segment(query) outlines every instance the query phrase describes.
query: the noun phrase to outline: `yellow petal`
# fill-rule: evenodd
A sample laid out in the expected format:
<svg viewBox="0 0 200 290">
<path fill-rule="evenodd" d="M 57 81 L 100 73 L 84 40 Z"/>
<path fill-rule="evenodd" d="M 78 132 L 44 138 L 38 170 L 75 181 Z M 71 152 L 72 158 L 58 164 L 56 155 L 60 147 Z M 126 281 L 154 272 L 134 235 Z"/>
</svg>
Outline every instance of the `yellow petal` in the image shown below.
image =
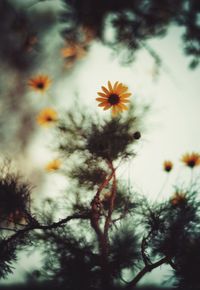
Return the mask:
<svg viewBox="0 0 200 290">
<path fill-rule="evenodd" d="M 97 92 L 98 95 L 102 97 L 107 98 L 107 95 L 101 92 Z"/>
<path fill-rule="evenodd" d="M 110 92 L 114 91 L 113 90 L 112 86 L 110 81 L 108 81 L 108 87 Z"/>
<path fill-rule="evenodd" d="M 118 104 L 118 106 L 122 108 L 124 110 L 128 110 L 128 107 L 122 103 Z"/>
<path fill-rule="evenodd" d="M 126 93 L 128 89 L 128 87 L 122 87 L 120 90 L 120 94 Z"/>
<path fill-rule="evenodd" d="M 122 84 L 123 83 L 118 83 L 115 89 L 115 92 L 119 92 L 121 88 Z"/>
<path fill-rule="evenodd" d="M 119 94 L 128 90 L 128 87 L 124 85 L 121 83 L 119 83 L 116 89 L 116 90 Z"/>
<path fill-rule="evenodd" d="M 123 103 L 129 103 L 130 101 L 131 100 L 123 99 L 120 98 L 120 102 Z"/>
<path fill-rule="evenodd" d="M 111 106 L 112 105 L 108 104 L 104 106 L 106 107 L 103 108 L 103 110 L 107 110 L 111 108 Z"/>
<path fill-rule="evenodd" d="M 121 94 L 120 97 L 121 99 L 126 98 L 127 98 L 133 94 L 130 93 L 123 93 L 125 94 Z"/>
<path fill-rule="evenodd" d="M 103 86 L 101 87 L 105 94 L 108 95 L 109 93 L 109 92 L 106 87 Z"/>
<path fill-rule="evenodd" d="M 106 101 L 106 98 L 96 98 L 96 100 L 102 102 Z"/>
<path fill-rule="evenodd" d="M 118 114 L 122 112 L 124 110 L 119 106 L 117 106 L 117 112 Z"/>
<path fill-rule="evenodd" d="M 107 105 L 109 103 L 106 101 L 104 102 L 103 102 L 97 105 L 100 107 L 103 107 Z"/>
<path fill-rule="evenodd" d="M 118 85 L 118 81 L 116 82 L 115 83 L 113 89 L 113 91 L 115 91 Z"/>
<path fill-rule="evenodd" d="M 120 104 L 118 104 L 117 106 L 116 104 L 116 109 L 117 113 L 119 113 L 123 111 L 123 110 L 120 106 Z"/>
</svg>

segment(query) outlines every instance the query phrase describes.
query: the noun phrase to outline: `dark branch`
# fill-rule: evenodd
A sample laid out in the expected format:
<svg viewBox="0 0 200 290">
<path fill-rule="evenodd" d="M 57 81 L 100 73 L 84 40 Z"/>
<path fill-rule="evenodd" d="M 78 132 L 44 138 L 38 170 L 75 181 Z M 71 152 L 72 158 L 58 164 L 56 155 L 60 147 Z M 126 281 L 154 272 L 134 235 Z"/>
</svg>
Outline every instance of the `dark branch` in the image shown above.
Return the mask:
<svg viewBox="0 0 200 290">
<path fill-rule="evenodd" d="M 165 257 L 160 260 L 150 265 L 146 265 L 133 279 L 131 282 L 129 282 L 127 287 L 125 287 L 126 290 L 133 289 L 134 289 L 137 284 L 142 277 L 147 273 L 152 271 L 154 269 L 160 266 L 165 263 L 169 263 L 170 259 L 169 257 Z"/>
<path fill-rule="evenodd" d="M 144 236 L 141 243 L 141 252 L 143 261 L 146 267 L 147 266 L 150 264 L 152 264 L 152 263 L 146 253 L 146 249 L 148 245 L 148 243 L 147 242 L 152 233 L 152 231 L 150 231 L 147 236 Z"/>
<path fill-rule="evenodd" d="M 146 237 L 143 237 L 141 244 L 141 252 L 143 261 L 146 267 L 147 266 L 148 266 L 150 261 L 149 260 L 149 259 L 146 254 L 145 249 L 146 251 L 147 242 Z"/>
<path fill-rule="evenodd" d="M 114 205 L 116 194 L 116 179 L 115 170 L 113 166 L 112 162 L 110 162 L 109 165 L 113 173 L 113 178 L 112 191 L 110 199 L 110 203 L 108 213 L 108 215 L 105 222 L 104 229 L 104 235 L 107 240 L 107 238 L 108 232 L 111 221 L 112 213 L 113 213 Z"/>
<path fill-rule="evenodd" d="M 41 230 L 48 230 L 55 229 L 61 226 L 62 226 L 71 220 L 76 219 L 88 219 L 90 218 L 90 214 L 88 212 L 86 213 L 81 213 L 72 215 L 60 220 L 60 221 L 52 223 L 53 224 L 47 225 L 42 225 L 38 223 L 35 224 L 27 227 L 21 230 L 18 230 L 15 234 L 10 236 L 5 242 L 8 243 L 18 238 L 19 238 L 25 234 L 31 231 L 40 229 Z"/>
</svg>

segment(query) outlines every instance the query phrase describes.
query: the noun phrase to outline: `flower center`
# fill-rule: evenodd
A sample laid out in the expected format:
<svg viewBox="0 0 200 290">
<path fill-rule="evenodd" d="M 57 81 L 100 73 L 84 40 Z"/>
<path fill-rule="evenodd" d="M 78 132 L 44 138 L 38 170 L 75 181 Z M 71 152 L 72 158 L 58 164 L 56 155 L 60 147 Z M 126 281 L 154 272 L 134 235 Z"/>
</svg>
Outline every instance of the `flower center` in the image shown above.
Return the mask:
<svg viewBox="0 0 200 290">
<path fill-rule="evenodd" d="M 170 165 L 167 165 L 166 164 L 165 169 L 167 172 L 171 171 L 171 166 Z"/>
<path fill-rule="evenodd" d="M 188 166 L 192 168 L 196 165 L 196 161 L 194 160 L 189 160 L 188 162 Z"/>
<path fill-rule="evenodd" d="M 44 83 L 43 82 L 39 82 L 37 85 L 38 89 L 43 89 L 44 87 Z"/>
<path fill-rule="evenodd" d="M 49 122 L 53 121 L 53 118 L 50 116 L 46 116 L 46 118 L 45 118 L 47 122 Z"/>
<path fill-rule="evenodd" d="M 119 95 L 115 94 L 110 94 L 108 98 L 108 102 L 112 105 L 114 105 L 118 104 L 120 100 Z"/>
</svg>

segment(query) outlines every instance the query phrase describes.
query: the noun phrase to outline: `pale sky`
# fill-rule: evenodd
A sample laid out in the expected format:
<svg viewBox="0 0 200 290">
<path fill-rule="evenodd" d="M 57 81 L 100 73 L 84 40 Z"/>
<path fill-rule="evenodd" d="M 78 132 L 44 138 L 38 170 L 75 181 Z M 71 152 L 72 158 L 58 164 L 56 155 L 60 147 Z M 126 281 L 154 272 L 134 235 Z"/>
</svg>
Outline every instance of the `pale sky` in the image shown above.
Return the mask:
<svg viewBox="0 0 200 290">
<path fill-rule="evenodd" d="M 160 69 L 160 74 L 155 81 L 153 74 L 156 70 L 152 59 L 147 53 L 141 52 L 138 54 L 137 61 L 127 67 L 121 67 L 117 58 L 113 59 L 111 50 L 98 43 L 94 43 L 88 55 L 85 59 L 81 60 L 79 65 L 73 70 L 71 74 L 65 74 L 61 79 L 56 81 L 52 94 L 53 96 L 53 104 L 59 109 L 70 108 L 78 94 L 80 103 L 87 107 L 89 112 L 104 115 L 110 114 L 109 110 L 105 112 L 98 107 L 95 98 L 102 85 L 106 85 L 108 80 L 115 81 L 120 81 L 128 85 L 129 89 L 133 93 L 132 101 L 141 104 L 145 102 L 151 106 L 150 113 L 145 117 L 144 124 L 145 129 L 142 133 L 142 137 L 136 149 L 137 155 L 132 164 L 127 165 L 130 171 L 129 176 L 133 174 L 134 185 L 141 189 L 144 194 L 154 197 L 159 190 L 165 178 L 165 174 L 162 170 L 162 164 L 165 159 L 169 159 L 173 161 L 175 166 L 171 179 L 180 174 L 189 174 L 180 162 L 180 158 L 185 152 L 200 151 L 200 137 L 198 125 L 200 120 L 199 107 L 200 109 L 199 82 L 199 69 L 192 71 L 188 69 L 189 59 L 182 52 L 180 36 L 180 30 L 176 28 L 172 28 L 169 34 L 166 38 L 151 41 L 151 44 L 163 61 L 163 65 Z M 48 132 L 40 131 L 41 137 L 38 137 L 31 150 L 34 156 L 33 160 L 37 160 L 42 163 L 50 157 L 47 158 Z M 48 70 L 51 71 L 51 67 L 48 61 Z M 56 65 L 52 63 L 52 72 Z M 38 138 L 40 143 L 38 147 Z"/>
</svg>

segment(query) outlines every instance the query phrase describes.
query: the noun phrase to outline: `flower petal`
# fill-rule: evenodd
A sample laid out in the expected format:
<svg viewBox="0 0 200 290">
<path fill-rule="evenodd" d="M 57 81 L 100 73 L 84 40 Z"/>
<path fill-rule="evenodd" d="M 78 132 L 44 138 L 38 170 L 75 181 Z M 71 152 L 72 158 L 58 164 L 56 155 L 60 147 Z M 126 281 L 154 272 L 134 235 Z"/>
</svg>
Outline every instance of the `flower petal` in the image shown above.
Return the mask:
<svg viewBox="0 0 200 290">
<path fill-rule="evenodd" d="M 123 109 L 121 110 L 128 110 L 128 107 L 122 103 L 121 103 L 117 105 L 121 108 Z"/>
<path fill-rule="evenodd" d="M 109 93 L 108 89 L 104 86 L 101 87 L 105 94 L 108 95 L 109 95 Z"/>
<path fill-rule="evenodd" d="M 128 87 L 124 85 L 121 83 L 119 83 L 116 90 L 118 94 L 119 93 L 120 94 L 128 90 Z"/>
<path fill-rule="evenodd" d="M 120 98 L 120 103 L 129 103 L 130 101 L 131 100 L 123 99 Z"/>
<path fill-rule="evenodd" d="M 113 92 L 113 89 L 110 81 L 108 81 L 108 84 L 109 92 Z"/>
<path fill-rule="evenodd" d="M 109 103 L 106 101 L 104 102 L 103 102 L 97 105 L 100 107 L 103 107 L 107 105 Z"/>
<path fill-rule="evenodd" d="M 119 82 L 117 82 L 119 81 L 115 82 L 113 89 L 113 91 L 115 91 L 117 87 Z"/>
<path fill-rule="evenodd" d="M 108 104 L 104 106 L 106 107 L 103 108 L 103 110 L 107 110 L 111 108 L 111 106 L 112 105 Z"/>
<path fill-rule="evenodd" d="M 107 98 L 107 95 L 101 92 L 97 92 L 98 95 L 102 97 Z"/>
<path fill-rule="evenodd" d="M 116 109 L 118 113 L 122 112 L 123 110 L 120 105 L 121 104 L 116 105 L 117 108 Z"/>
<path fill-rule="evenodd" d="M 132 94 L 130 93 L 123 93 L 125 94 L 121 94 L 120 97 L 121 99 L 130 97 Z"/>
<path fill-rule="evenodd" d="M 106 101 L 106 98 L 96 98 L 96 100 L 102 102 Z"/>
</svg>

